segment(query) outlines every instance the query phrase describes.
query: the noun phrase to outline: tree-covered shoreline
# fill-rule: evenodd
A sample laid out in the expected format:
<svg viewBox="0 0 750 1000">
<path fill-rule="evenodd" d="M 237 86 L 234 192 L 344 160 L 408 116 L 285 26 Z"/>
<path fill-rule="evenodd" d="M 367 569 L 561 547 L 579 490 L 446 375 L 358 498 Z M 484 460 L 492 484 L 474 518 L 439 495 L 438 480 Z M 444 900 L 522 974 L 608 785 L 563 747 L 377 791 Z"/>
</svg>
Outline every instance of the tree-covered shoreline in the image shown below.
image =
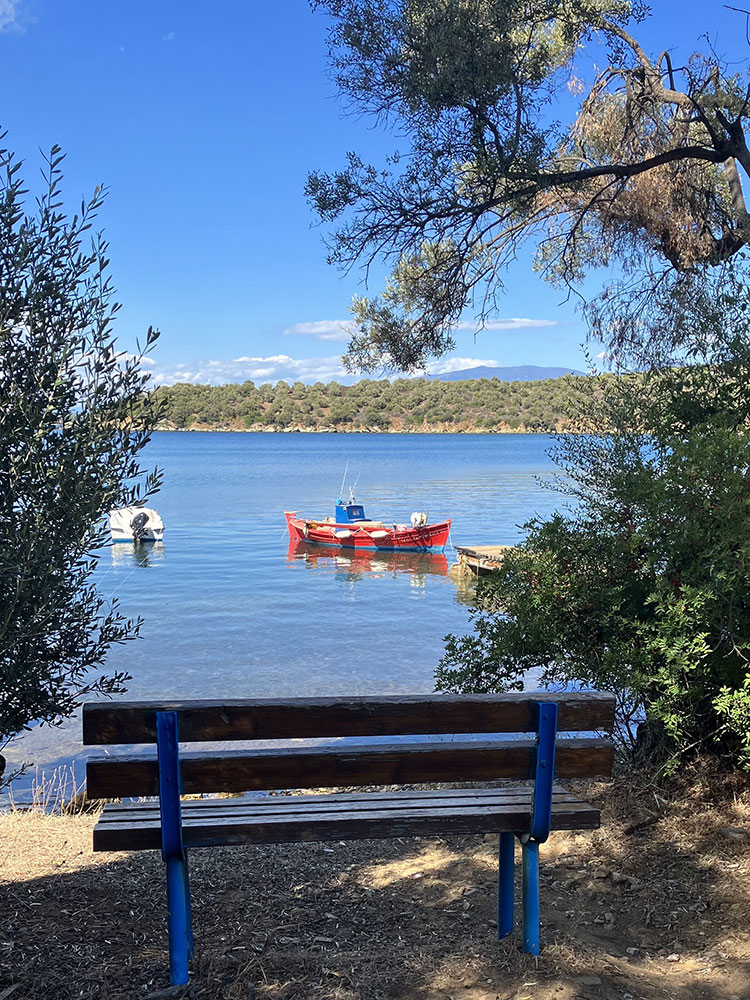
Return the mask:
<svg viewBox="0 0 750 1000">
<path fill-rule="evenodd" d="M 614 375 L 568 376 L 537 381 L 503 382 L 496 378 L 449 382 L 427 379 L 363 380 L 349 386 L 333 382 L 308 385 L 301 382 L 255 385 L 252 381 L 215 386 L 184 383 L 160 387 L 151 394 L 163 410 L 161 429 L 180 430 L 315 431 L 423 433 L 551 433 L 580 430 L 585 398 L 605 392 Z"/>
</svg>

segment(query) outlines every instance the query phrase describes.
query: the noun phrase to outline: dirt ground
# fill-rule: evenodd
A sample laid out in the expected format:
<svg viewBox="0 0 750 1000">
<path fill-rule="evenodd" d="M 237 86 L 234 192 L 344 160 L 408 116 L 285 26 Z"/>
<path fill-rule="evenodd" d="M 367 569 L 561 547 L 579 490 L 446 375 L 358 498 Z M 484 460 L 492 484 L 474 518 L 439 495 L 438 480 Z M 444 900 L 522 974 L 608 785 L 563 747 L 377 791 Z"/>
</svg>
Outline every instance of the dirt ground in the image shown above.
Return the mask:
<svg viewBox="0 0 750 1000">
<path fill-rule="evenodd" d="M 724 777 L 702 769 L 667 787 L 638 776 L 586 786 L 585 793 L 602 808 L 602 830 L 593 833 L 554 834 L 541 852 L 543 952 L 537 960 L 520 952 L 520 933 L 499 942 L 496 937 L 496 837 L 473 837 L 208 849 L 191 853 L 191 875 L 197 950 L 191 991 L 173 994 L 221 1000 L 649 1000 L 750 1000 L 750 788 L 746 779 Z M 156 997 L 168 986 L 163 869 L 158 853 L 93 855 L 90 846 L 93 815 L 53 816 L 15 812 L 0 817 L 0 1000 Z M 659 814 L 669 804 L 659 820 L 628 834 L 627 827 Z"/>
</svg>

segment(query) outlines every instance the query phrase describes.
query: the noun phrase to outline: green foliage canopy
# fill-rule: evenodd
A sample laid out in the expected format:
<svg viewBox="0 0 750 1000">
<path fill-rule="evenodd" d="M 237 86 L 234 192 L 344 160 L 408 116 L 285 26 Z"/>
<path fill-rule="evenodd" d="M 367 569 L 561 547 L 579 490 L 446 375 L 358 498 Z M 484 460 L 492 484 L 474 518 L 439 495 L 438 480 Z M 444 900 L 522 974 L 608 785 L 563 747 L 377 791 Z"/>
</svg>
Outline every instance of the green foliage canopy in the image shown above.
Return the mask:
<svg viewBox="0 0 750 1000">
<path fill-rule="evenodd" d="M 481 319 L 494 309 L 504 269 L 527 239 L 538 248 L 537 264 L 549 279 L 576 287 L 587 269 L 619 264 L 630 280 L 609 289 L 603 312 L 638 282 L 650 303 L 655 268 L 667 283 L 697 265 L 715 265 L 737 253 L 749 241 L 750 227 L 738 166 L 750 174 L 750 156 L 744 135 L 748 116 L 747 81 L 709 52 L 675 68 L 668 52 L 649 56 L 634 33 L 649 10 L 644 4 L 622 0 L 315 0 L 311 5 L 328 16 L 331 72 L 348 109 L 383 124 L 406 145 L 382 164 L 369 164 L 353 152 L 342 170 L 312 172 L 306 191 L 320 219 L 331 227 L 329 260 L 344 268 L 385 258 L 393 269 L 381 296 L 354 299 L 356 329 L 345 360 L 352 370 L 372 371 L 384 364 L 413 371 L 453 347 L 451 332 L 466 306 L 474 305 Z M 594 330 L 610 341 L 610 326 L 605 315 Z"/>
<path fill-rule="evenodd" d="M 20 164 L 8 149 L 0 149 L 0 493 L 0 744 L 5 744 L 35 722 L 58 723 L 73 712 L 83 696 L 95 693 L 111 694 L 123 690 L 125 674 L 99 672 L 110 646 L 137 636 L 141 622 L 124 619 L 115 604 L 106 605 L 91 580 L 97 550 L 109 535 L 100 518 L 110 509 L 140 502 L 158 487 L 158 475 L 144 473 L 138 461 L 157 416 L 145 392 L 147 378 L 139 369 L 140 356 L 129 356 L 117 351 L 111 328 L 118 307 L 112 302 L 106 243 L 91 230 L 102 201 L 101 189 L 70 219 L 61 208 L 61 151 L 54 147 L 47 162 L 46 187 L 33 214 L 25 214 Z M 159 334 L 149 328 L 144 349 L 149 350 Z"/>
</svg>

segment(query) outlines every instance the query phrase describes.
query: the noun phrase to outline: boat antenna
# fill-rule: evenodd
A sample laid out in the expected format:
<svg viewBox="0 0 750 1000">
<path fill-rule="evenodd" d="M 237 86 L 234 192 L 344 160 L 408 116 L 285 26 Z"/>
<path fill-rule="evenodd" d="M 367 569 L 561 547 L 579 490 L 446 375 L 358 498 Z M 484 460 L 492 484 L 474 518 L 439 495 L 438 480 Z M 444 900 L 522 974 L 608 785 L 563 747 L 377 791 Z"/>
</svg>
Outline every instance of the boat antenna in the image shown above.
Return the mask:
<svg viewBox="0 0 750 1000">
<path fill-rule="evenodd" d="M 344 486 L 345 488 L 345 482 L 348 471 L 348 460 L 347 460 L 341 486 L 340 488 L 339 495 L 343 497 Z"/>
</svg>

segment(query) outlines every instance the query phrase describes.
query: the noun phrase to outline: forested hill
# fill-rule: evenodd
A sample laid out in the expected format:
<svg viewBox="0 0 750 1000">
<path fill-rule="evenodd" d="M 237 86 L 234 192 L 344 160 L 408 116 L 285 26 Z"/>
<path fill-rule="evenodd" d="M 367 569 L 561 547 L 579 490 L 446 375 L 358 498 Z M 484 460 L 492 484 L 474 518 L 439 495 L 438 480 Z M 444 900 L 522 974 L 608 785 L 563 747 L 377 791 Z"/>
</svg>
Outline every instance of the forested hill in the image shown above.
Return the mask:
<svg viewBox="0 0 750 1000">
<path fill-rule="evenodd" d="M 364 380 L 348 387 L 340 384 L 267 383 L 256 387 L 253 382 L 216 386 L 181 384 L 155 389 L 155 396 L 164 403 L 164 429 L 185 429 L 306 431 L 491 432 L 548 432 L 575 428 L 582 394 L 607 377 L 568 376 L 538 381 L 503 382 L 493 378 L 444 383 L 428 379 Z"/>
</svg>

